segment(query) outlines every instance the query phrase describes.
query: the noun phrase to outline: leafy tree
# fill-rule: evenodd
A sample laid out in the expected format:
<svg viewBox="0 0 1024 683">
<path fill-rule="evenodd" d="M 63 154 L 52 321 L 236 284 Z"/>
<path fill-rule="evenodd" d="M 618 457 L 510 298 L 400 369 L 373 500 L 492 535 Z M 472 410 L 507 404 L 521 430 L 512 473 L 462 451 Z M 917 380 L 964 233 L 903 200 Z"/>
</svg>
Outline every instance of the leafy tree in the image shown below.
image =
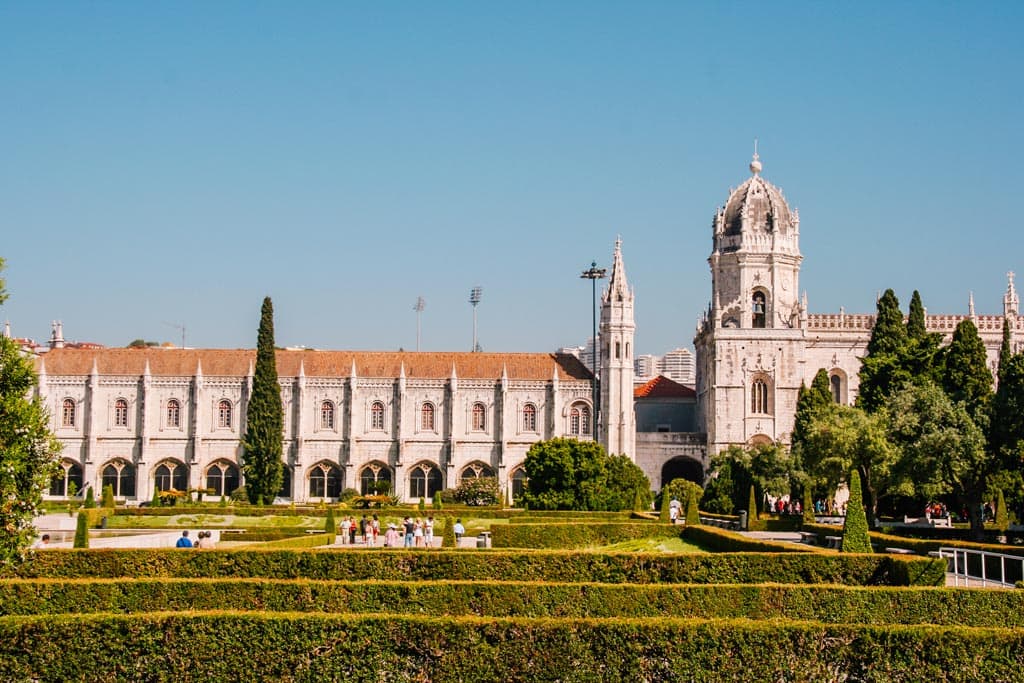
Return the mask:
<svg viewBox="0 0 1024 683">
<path fill-rule="evenodd" d="M 841 551 L 845 553 L 872 553 L 865 510 L 862 501 L 863 499 L 860 478 L 857 470 L 853 470 L 850 474 L 849 486 L 850 496 L 847 506 L 847 510 L 843 529 Z"/>
<path fill-rule="evenodd" d="M 892 290 L 888 289 L 878 301 L 876 319 L 859 374 L 859 393 L 857 405 L 870 412 L 876 411 L 893 392 L 913 378 L 905 366 L 905 356 L 907 349 L 907 332 L 897 298 Z"/>
<path fill-rule="evenodd" d="M 732 468 L 730 462 L 723 462 L 719 467 L 708 479 L 700 505 L 705 511 L 721 514 L 732 514 L 736 507 L 734 500 L 736 489 L 732 476 Z"/>
<path fill-rule="evenodd" d="M 927 379 L 937 380 L 941 372 L 941 357 L 940 350 L 942 335 L 937 333 L 928 333 L 926 329 L 926 321 L 924 309 L 919 293 L 915 289 L 910 305 L 907 323 L 907 344 L 903 353 L 903 366 L 910 375 L 912 381 Z"/>
<path fill-rule="evenodd" d="M 21 354 L 19 346 L 11 339 L 0 335 L 0 568 L 19 562 L 24 558 L 36 535 L 32 520 L 40 513 L 41 496 L 57 469 L 56 460 L 62 446 L 49 430 L 47 413 L 39 398 L 29 398 L 37 382 L 37 376 L 29 360 Z M 7 299 L 4 279 L 0 278 L 0 305 Z M 0 258 L 0 273 L 5 263 Z"/>
<path fill-rule="evenodd" d="M 501 500 L 501 492 L 498 480 L 493 477 L 481 477 L 479 478 L 464 478 L 454 492 L 454 501 L 471 506 L 490 506 L 499 504 Z"/>
<path fill-rule="evenodd" d="M 748 502 L 744 499 L 736 500 L 749 485 L 756 485 L 758 500 L 762 499 L 766 493 L 780 496 L 790 494 L 795 486 L 803 481 L 803 473 L 783 446 L 779 444 L 762 444 L 748 449 L 734 444 L 711 459 L 712 477 L 727 465 L 734 494 L 733 503 L 735 508 L 742 509 Z"/>
<path fill-rule="evenodd" d="M 607 456 L 599 443 L 566 438 L 557 438 L 532 444 L 523 465 L 528 478 L 523 500 L 527 507 L 536 509 L 591 510 L 628 510 L 633 504 L 638 491 L 649 500 L 650 483 L 641 470 L 624 455 Z"/>
<path fill-rule="evenodd" d="M 810 389 L 801 384 L 798 394 L 794 419 L 794 426 L 791 438 L 791 449 L 794 454 L 798 454 L 803 448 L 808 428 L 815 418 L 828 410 L 834 402 L 828 372 L 824 369 L 819 369 L 814 377 Z"/>
<path fill-rule="evenodd" d="M 969 319 L 964 319 L 957 325 L 950 344 L 944 352 L 943 388 L 953 401 L 963 402 L 969 414 L 983 429 L 987 424 L 987 412 L 991 403 L 993 377 L 987 365 L 986 349 L 973 322 Z"/>
<path fill-rule="evenodd" d="M 900 467 L 900 451 L 890 442 L 885 411 L 871 414 L 858 407 L 833 405 L 830 410 L 813 421 L 809 428 L 803 455 L 803 465 L 811 477 L 830 490 L 835 489 L 851 469 L 857 470 L 867 496 L 869 510 L 873 517 L 877 515 L 878 501 L 885 496 L 907 492 L 904 483 L 904 474 Z"/>
<path fill-rule="evenodd" d="M 672 500 L 678 500 L 681 506 L 680 513 L 681 515 L 688 507 L 690 503 L 690 498 L 695 495 L 699 504 L 703 491 L 699 485 L 686 479 L 681 478 L 677 478 L 672 480 L 664 486 L 661 492 L 661 496 L 663 503 L 667 500 L 670 504 Z"/>
<path fill-rule="evenodd" d="M 426 510 L 426 506 L 425 499 L 424 497 L 420 497 L 418 504 L 418 510 L 423 514 Z"/>
<path fill-rule="evenodd" d="M 437 510 L 442 510 L 443 506 L 442 495 L 439 490 L 432 498 L 432 509 Z"/>
<path fill-rule="evenodd" d="M 247 411 L 246 431 L 242 441 L 244 452 L 245 489 L 251 504 L 270 504 L 283 482 L 282 442 L 283 434 L 283 410 L 276 366 L 274 342 L 273 307 L 270 297 L 266 297 L 263 302 L 258 333 L 257 354 L 253 382 L 253 388 Z"/>
<path fill-rule="evenodd" d="M 969 414 L 965 402 L 955 402 L 939 387 L 931 383 L 907 387 L 893 398 L 888 409 L 890 439 L 898 450 L 908 477 L 912 476 L 914 488 L 918 494 L 932 499 L 952 494 L 968 508 L 975 537 L 980 537 L 983 526 L 979 510 L 992 476 L 998 468 L 998 462 L 986 447 L 984 433 Z"/>
<path fill-rule="evenodd" d="M 79 512 L 77 519 L 76 530 L 73 542 L 73 548 L 89 548 L 88 523 L 88 515 L 84 512 Z"/>
<path fill-rule="evenodd" d="M 102 491 L 101 506 L 105 508 L 114 508 L 116 505 L 112 486 L 108 484 L 109 485 L 104 486 Z"/>
</svg>

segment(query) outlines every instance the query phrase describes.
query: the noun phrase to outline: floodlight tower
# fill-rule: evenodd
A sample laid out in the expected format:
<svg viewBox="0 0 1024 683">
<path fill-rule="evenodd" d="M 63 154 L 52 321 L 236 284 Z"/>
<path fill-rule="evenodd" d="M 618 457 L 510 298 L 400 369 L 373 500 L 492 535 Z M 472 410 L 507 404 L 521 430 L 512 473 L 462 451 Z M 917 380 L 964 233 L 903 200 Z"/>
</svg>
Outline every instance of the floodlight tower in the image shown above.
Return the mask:
<svg viewBox="0 0 1024 683">
<path fill-rule="evenodd" d="M 420 352 L 421 327 L 420 320 L 421 314 L 425 307 L 425 300 L 422 296 L 418 297 L 413 309 L 416 313 L 417 324 L 416 333 L 416 351 Z"/>
<path fill-rule="evenodd" d="M 593 418 L 591 421 L 593 429 L 593 437 L 596 442 L 599 437 L 598 426 L 599 404 L 599 394 L 598 355 L 600 347 L 598 343 L 596 316 L 596 281 L 606 277 L 607 269 L 598 268 L 595 260 L 589 269 L 582 272 L 580 276 L 583 279 L 590 279 L 592 283 L 592 337 L 593 343 L 591 357 L 591 370 L 594 378 L 592 385 Z"/>
<path fill-rule="evenodd" d="M 477 352 L 480 348 L 478 343 L 477 330 L 477 306 L 480 302 L 482 297 L 482 287 L 476 286 L 471 289 L 469 300 L 473 308 L 473 342 L 472 351 Z"/>
</svg>

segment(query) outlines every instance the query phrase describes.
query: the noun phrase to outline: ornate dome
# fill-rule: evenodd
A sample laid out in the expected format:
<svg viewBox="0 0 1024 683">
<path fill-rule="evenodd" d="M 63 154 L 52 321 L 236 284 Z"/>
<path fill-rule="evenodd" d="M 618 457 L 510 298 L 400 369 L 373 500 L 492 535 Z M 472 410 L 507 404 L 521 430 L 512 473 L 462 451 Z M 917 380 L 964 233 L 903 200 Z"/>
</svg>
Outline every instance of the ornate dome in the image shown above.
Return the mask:
<svg viewBox="0 0 1024 683">
<path fill-rule="evenodd" d="M 780 189 L 763 179 L 760 175 L 762 165 L 756 152 L 750 166 L 752 176 L 735 190 L 731 194 L 724 208 L 720 212 L 721 230 L 727 235 L 735 235 L 754 231 L 785 234 L 796 230 L 799 220 L 797 214 L 791 211 Z"/>
</svg>

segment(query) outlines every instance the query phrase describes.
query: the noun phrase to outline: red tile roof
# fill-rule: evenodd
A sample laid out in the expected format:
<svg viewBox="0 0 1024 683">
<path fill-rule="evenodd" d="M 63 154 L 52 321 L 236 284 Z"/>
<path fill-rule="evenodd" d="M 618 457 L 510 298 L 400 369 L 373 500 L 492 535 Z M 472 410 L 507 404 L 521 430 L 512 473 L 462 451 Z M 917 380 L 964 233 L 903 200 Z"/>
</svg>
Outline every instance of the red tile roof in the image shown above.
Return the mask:
<svg viewBox="0 0 1024 683">
<path fill-rule="evenodd" d="M 557 371 L 559 380 L 590 380 L 591 374 L 577 358 L 569 354 L 543 353 L 401 352 L 324 351 L 304 350 L 292 351 L 278 350 L 276 354 L 278 376 L 298 377 L 300 366 L 307 377 L 349 377 L 354 360 L 358 377 L 397 378 L 404 364 L 405 377 L 443 379 L 450 377 L 454 366 L 457 378 L 465 379 L 500 379 L 504 369 L 511 380 L 551 380 Z M 200 362 L 203 376 L 231 377 L 248 375 L 250 364 L 255 362 L 255 351 L 248 349 L 107 348 L 103 349 L 75 349 L 63 348 L 50 351 L 35 361 L 37 368 L 43 367 L 48 375 L 89 375 L 95 363 L 99 375 L 141 376 L 148 362 L 152 376 L 193 376 Z"/>
<path fill-rule="evenodd" d="M 634 389 L 634 398 L 696 398 L 696 393 L 694 389 L 674 381 L 660 374 L 646 383 Z"/>
</svg>

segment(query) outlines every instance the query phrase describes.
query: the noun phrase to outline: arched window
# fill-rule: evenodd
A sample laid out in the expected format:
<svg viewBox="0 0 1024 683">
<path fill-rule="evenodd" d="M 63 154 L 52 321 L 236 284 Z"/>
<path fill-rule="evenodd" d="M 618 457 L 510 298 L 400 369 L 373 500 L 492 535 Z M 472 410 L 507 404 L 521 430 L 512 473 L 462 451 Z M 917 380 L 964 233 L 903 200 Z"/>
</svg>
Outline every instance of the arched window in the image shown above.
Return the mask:
<svg viewBox="0 0 1024 683">
<path fill-rule="evenodd" d="M 762 379 L 755 379 L 751 386 L 751 413 L 756 414 L 769 414 L 769 400 L 768 385 L 766 381 Z"/>
<path fill-rule="evenodd" d="M 485 464 L 478 462 L 474 462 L 464 468 L 460 475 L 460 480 L 484 478 L 494 478 L 495 474 L 494 469 Z"/>
<path fill-rule="evenodd" d="M 168 428 L 180 428 L 181 422 L 181 405 L 179 401 L 175 399 L 171 399 L 167 402 L 166 411 L 166 423 Z"/>
<path fill-rule="evenodd" d="M 51 480 L 49 495 L 58 496 L 72 496 L 81 491 L 83 483 L 83 474 L 81 466 L 74 462 L 69 460 L 63 460 L 60 464 L 60 468 Z"/>
<path fill-rule="evenodd" d="M 67 427 L 72 428 L 76 426 L 76 404 L 74 400 L 70 398 L 65 398 L 62 403 L 61 420 L 62 427 Z"/>
<path fill-rule="evenodd" d="M 392 489 L 392 476 L 390 468 L 382 463 L 377 462 L 373 462 L 364 467 L 360 474 L 360 491 L 362 495 L 388 494 Z"/>
<path fill-rule="evenodd" d="M 114 427 L 128 427 L 128 402 L 124 399 L 116 399 L 114 407 Z"/>
<path fill-rule="evenodd" d="M 528 403 L 524 405 L 522 412 L 522 428 L 524 432 L 536 432 L 536 414 L 537 410 L 535 405 L 531 403 Z"/>
<path fill-rule="evenodd" d="M 219 461 L 214 463 L 207 469 L 206 478 L 206 487 L 208 495 L 221 496 L 229 496 L 239 485 L 239 469 L 235 464 L 225 461 Z"/>
<path fill-rule="evenodd" d="M 525 491 L 527 479 L 526 473 L 524 469 L 520 467 L 513 471 L 511 478 L 513 502 L 520 498 Z"/>
<path fill-rule="evenodd" d="M 371 404 L 370 415 L 370 429 L 375 430 L 384 430 L 384 415 L 385 411 L 384 404 L 379 401 L 375 401 Z"/>
<path fill-rule="evenodd" d="M 576 403 L 571 407 L 569 416 L 570 418 L 569 430 L 571 435 L 578 436 L 587 436 L 591 434 L 590 419 L 590 409 L 588 405 L 581 403 Z"/>
<path fill-rule="evenodd" d="M 115 460 L 104 466 L 101 472 L 102 476 L 102 487 L 111 486 L 116 497 L 134 497 L 136 490 L 136 474 L 134 466 L 123 460 Z"/>
<path fill-rule="evenodd" d="M 232 405 L 230 401 L 226 399 L 221 399 L 217 405 L 217 424 L 218 428 L 231 428 L 232 424 Z"/>
<path fill-rule="evenodd" d="M 832 395 L 834 402 L 838 404 L 843 404 L 842 381 L 842 377 L 837 374 L 833 374 L 830 378 L 830 383 Z"/>
<path fill-rule="evenodd" d="M 188 473 L 185 465 L 171 461 L 165 461 L 159 465 L 154 471 L 154 478 L 155 488 L 159 491 L 167 491 L 171 490 L 180 491 L 188 491 Z"/>
<path fill-rule="evenodd" d="M 421 430 L 426 431 L 435 431 L 435 409 L 434 405 L 428 402 L 424 402 L 421 407 Z"/>
<path fill-rule="evenodd" d="M 320 406 L 320 428 L 324 430 L 333 430 L 335 427 L 335 409 L 334 404 L 330 401 L 323 401 Z"/>
<path fill-rule="evenodd" d="M 342 485 L 342 474 L 340 469 L 337 465 L 327 462 L 321 462 L 311 467 L 309 475 L 309 496 L 317 498 L 336 498 L 340 496 Z"/>
<path fill-rule="evenodd" d="M 764 292 L 757 291 L 753 293 L 752 302 L 752 327 L 757 328 L 766 328 L 766 298 Z"/>
<path fill-rule="evenodd" d="M 471 427 L 472 431 L 484 431 L 486 424 L 486 409 L 483 403 L 478 402 L 473 404 L 471 414 Z"/>
<path fill-rule="evenodd" d="M 442 476 L 439 468 L 433 464 L 428 462 L 424 462 L 413 467 L 410 473 L 409 482 L 409 497 L 413 499 L 433 497 L 436 493 L 442 489 Z"/>
</svg>

